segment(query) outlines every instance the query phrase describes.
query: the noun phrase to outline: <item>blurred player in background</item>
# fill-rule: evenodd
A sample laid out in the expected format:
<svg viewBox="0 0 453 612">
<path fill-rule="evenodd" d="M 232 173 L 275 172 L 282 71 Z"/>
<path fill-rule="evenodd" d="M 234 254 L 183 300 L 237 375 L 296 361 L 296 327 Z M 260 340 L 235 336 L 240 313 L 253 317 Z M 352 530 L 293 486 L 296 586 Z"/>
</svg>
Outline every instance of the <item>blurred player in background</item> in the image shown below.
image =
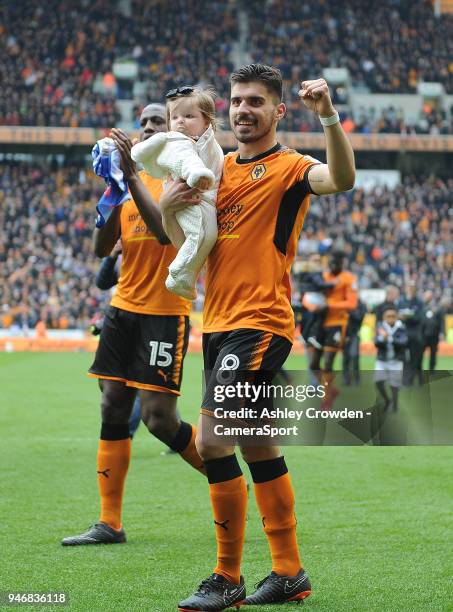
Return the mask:
<svg viewBox="0 0 453 612">
<path fill-rule="evenodd" d="M 230 124 L 239 144 L 239 150 L 226 156 L 218 198 L 219 238 L 208 258 L 203 343 L 205 371 L 213 372 L 208 380 L 199 423 L 204 435 L 197 435 L 197 447 L 206 467 L 217 540 L 217 563 L 211 576 L 204 580 L 194 594 L 178 604 L 181 611 L 212 611 L 240 605 L 264 605 L 305 599 L 312 590 L 299 556 L 294 511 L 294 493 L 285 460 L 276 446 L 241 447 L 241 452 L 251 471 L 257 503 L 272 556 L 272 572 L 258 584 L 255 593 L 246 598 L 241 566 L 246 520 L 247 491 L 245 479 L 235 453 L 235 447 L 220 443 L 214 445 L 208 438 L 214 427 L 212 390 L 217 383 L 217 375 L 224 370 L 265 370 L 273 374 L 283 365 L 291 349 L 294 333 L 289 274 L 308 207 L 310 193 L 327 194 L 352 188 L 355 174 L 353 153 L 331 101 L 325 79 L 303 82 L 299 94 L 305 105 L 318 115 L 325 128 L 328 165 L 281 146 L 277 140 L 276 129 L 286 110 L 282 100 L 282 78 L 279 70 L 259 64 L 239 68 L 231 77 Z M 180 204 L 167 199 L 161 206 L 164 217 L 174 215 Z"/>
<path fill-rule="evenodd" d="M 436 369 L 437 355 L 439 342 L 445 338 L 445 317 L 444 312 L 440 304 L 436 304 L 432 290 L 426 290 L 423 295 L 422 328 L 423 350 L 428 348 L 430 352 L 429 361 L 429 371 L 432 372 Z"/>
<path fill-rule="evenodd" d="M 142 417 L 150 432 L 178 453 L 197 470 L 204 472 L 202 462 L 195 447 L 196 428 L 180 420 L 176 407 L 181 385 L 184 358 L 188 345 L 190 302 L 168 292 L 164 284 L 168 266 L 177 254 L 163 230 L 160 213 L 157 203 L 162 192 L 162 182 L 138 171 L 130 156 L 131 141 L 122 130 L 113 129 L 111 134 L 120 152 L 122 169 L 133 199 L 114 209 L 106 224 L 94 233 L 95 252 L 100 258 L 109 255 L 120 237 L 122 242 L 122 262 L 118 286 L 106 315 L 95 360 L 89 371 L 91 376 L 102 380 L 102 422 L 97 461 L 98 482 L 101 499 L 100 521 L 84 533 L 63 539 L 62 544 L 66 546 L 121 543 L 127 541 L 121 519 L 123 492 L 131 455 L 131 441 L 129 435 L 129 420 L 137 393 L 141 393 Z M 165 129 L 165 106 L 152 103 L 143 110 L 140 121 L 143 140 Z M 146 207 L 146 215 L 142 218 L 137 208 L 138 204 Z"/>
<path fill-rule="evenodd" d="M 424 346 L 422 325 L 423 305 L 421 301 L 417 296 L 417 287 L 415 281 L 411 281 L 406 284 L 405 293 L 403 297 L 398 304 L 399 308 L 398 312 L 400 317 L 406 328 L 408 339 L 406 360 L 404 369 L 403 380 L 404 385 L 412 386 L 416 374 L 420 385 L 423 381 L 422 367 Z"/>
<path fill-rule="evenodd" d="M 356 308 L 358 303 L 357 284 L 357 278 L 350 272 L 343 269 L 345 254 L 340 251 L 333 251 L 329 257 L 329 270 L 323 273 L 323 280 L 334 285 L 327 295 L 326 314 L 319 339 L 322 349 L 314 349 L 311 366 L 312 370 L 317 371 L 321 370 L 321 359 L 323 359 L 322 369 L 326 372 L 332 372 L 335 356 L 343 347 L 346 335 L 346 329 L 350 312 Z"/>
<path fill-rule="evenodd" d="M 319 341 L 326 314 L 326 308 L 327 304 L 326 295 L 329 290 L 333 288 L 334 283 L 325 281 L 322 274 L 322 268 L 321 255 L 318 253 L 312 253 L 309 257 L 307 263 L 307 269 L 300 274 L 299 279 L 299 284 L 303 308 L 301 326 L 301 332 L 306 345 L 320 349 L 323 348 Z"/>
<path fill-rule="evenodd" d="M 382 311 L 382 320 L 377 324 L 375 339 L 375 345 L 377 349 L 377 355 L 374 380 L 379 393 L 384 401 L 384 411 L 386 412 L 392 409 L 395 413 L 398 409 L 398 401 L 399 389 L 402 385 L 405 350 L 408 342 L 408 337 L 403 323 L 399 320 L 397 311 L 395 307 L 390 304 Z M 386 385 L 389 385 L 391 393 L 391 400 L 388 394 Z"/>
<path fill-rule="evenodd" d="M 359 300 L 356 308 L 349 313 L 348 323 L 346 328 L 345 341 L 343 349 L 343 378 L 344 384 L 348 385 L 353 383 L 357 386 L 360 382 L 360 338 L 359 333 L 367 310 L 364 303 Z"/>
<path fill-rule="evenodd" d="M 396 306 L 397 311 L 401 300 L 400 291 L 398 287 L 394 285 L 390 284 L 385 287 L 385 294 L 384 301 L 376 306 L 373 311 L 376 316 L 376 324 L 382 320 L 383 311 L 390 305 Z"/>
<path fill-rule="evenodd" d="M 313 348 L 310 367 L 326 388 L 326 394 L 320 409 L 329 410 L 338 394 L 334 382 L 333 364 L 337 353 L 342 350 L 346 336 L 346 330 L 350 312 L 356 308 L 358 303 L 357 280 L 353 274 L 343 268 L 345 254 L 340 251 L 333 251 L 329 257 L 329 270 L 323 273 L 324 282 L 335 284 L 328 293 L 327 298 L 326 313 L 320 336 L 318 338 L 321 348 Z"/>
</svg>

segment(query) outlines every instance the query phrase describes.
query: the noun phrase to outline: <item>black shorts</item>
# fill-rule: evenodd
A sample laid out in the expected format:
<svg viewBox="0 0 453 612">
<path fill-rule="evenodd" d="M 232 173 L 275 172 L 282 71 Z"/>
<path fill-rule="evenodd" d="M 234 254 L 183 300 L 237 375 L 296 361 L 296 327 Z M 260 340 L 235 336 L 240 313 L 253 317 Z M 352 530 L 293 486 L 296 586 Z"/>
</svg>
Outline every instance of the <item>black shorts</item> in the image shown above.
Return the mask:
<svg viewBox="0 0 453 612">
<path fill-rule="evenodd" d="M 214 388 L 220 384 L 230 384 L 230 374 L 234 376 L 233 371 L 238 370 L 246 377 L 252 372 L 262 372 L 266 379 L 271 379 L 283 366 L 292 348 L 292 343 L 287 339 L 270 332 L 250 329 L 240 329 L 231 331 L 203 334 L 203 348 L 205 379 L 205 390 L 201 411 L 210 414 L 214 409 Z"/>
<path fill-rule="evenodd" d="M 183 369 L 183 361 L 187 350 L 189 334 L 189 317 L 182 315 L 178 316 L 152 315 L 134 313 L 110 306 L 106 313 L 94 362 L 89 371 L 89 375 L 97 378 L 123 381 L 127 386 L 143 389 L 180 395 Z"/>
<path fill-rule="evenodd" d="M 345 341 L 346 333 L 346 325 L 339 325 L 335 326 L 324 326 L 321 328 L 320 335 L 318 339 L 324 350 L 328 352 L 336 352 L 342 349 Z"/>
</svg>

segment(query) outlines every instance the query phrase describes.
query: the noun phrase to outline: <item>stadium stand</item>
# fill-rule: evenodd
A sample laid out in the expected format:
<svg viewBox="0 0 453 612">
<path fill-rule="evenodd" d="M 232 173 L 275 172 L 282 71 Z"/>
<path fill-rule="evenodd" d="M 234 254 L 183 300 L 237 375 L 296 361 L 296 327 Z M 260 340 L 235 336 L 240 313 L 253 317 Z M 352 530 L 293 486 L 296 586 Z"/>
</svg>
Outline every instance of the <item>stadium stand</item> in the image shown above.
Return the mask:
<svg viewBox="0 0 453 612">
<path fill-rule="evenodd" d="M 0 164 L 0 327 L 20 326 L 34 328 L 39 320 L 43 320 L 48 328 L 88 328 L 91 317 L 107 303 L 109 296 L 94 286 L 94 279 L 99 266 L 92 249 L 92 237 L 94 214 L 93 206 L 99 196 L 102 185 L 98 180 L 76 167 L 56 169 L 49 166 L 24 163 Z"/>
<path fill-rule="evenodd" d="M 412 122 L 404 116 L 404 109 L 391 106 L 385 109 L 360 108 L 354 113 L 342 111 L 340 115 L 343 127 L 347 133 L 374 134 L 372 133 L 384 134 L 388 133 L 445 135 L 453 133 L 453 112 L 440 109 L 434 109 L 427 105 Z M 282 129 L 295 132 L 322 132 L 322 127 L 316 116 L 301 108 L 298 102 L 294 100 L 282 124 Z M 295 109 L 297 103 L 300 107 Z"/>
<path fill-rule="evenodd" d="M 293 131 L 318 131 L 319 127 L 306 116 L 300 117 L 297 95 L 299 80 L 318 77 L 327 67 L 336 66 L 347 69 L 351 85 L 356 90 L 377 93 L 416 93 L 419 81 L 439 82 L 447 92 L 453 92 L 453 14 L 435 16 L 432 2 L 425 0 L 414 2 L 407 0 L 390 0 L 365 2 L 361 0 L 329 1 L 300 5 L 289 0 L 273 0 L 264 3 L 258 0 L 252 0 L 244 4 L 248 13 L 250 33 L 248 49 L 253 60 L 270 62 L 282 69 L 286 82 L 288 112 L 284 128 Z M 451 133 L 451 117 L 444 120 L 433 111 L 430 118 L 421 117 L 415 130 L 424 133 L 429 132 L 432 124 L 436 125 L 441 133 Z M 373 131 L 388 131 L 388 121 L 379 114 L 368 126 Z M 347 103 L 344 88 L 339 88 L 336 103 Z M 394 131 L 399 132 L 406 128 L 399 124 L 393 126 Z M 370 19 L 373 14 L 371 28 Z"/>
<path fill-rule="evenodd" d="M 259 0 L 248 0 L 244 5 L 249 15 L 250 27 L 249 50 L 254 60 L 261 61 L 266 57 L 267 61 L 279 67 L 288 81 L 295 82 L 303 75 L 302 69 L 310 69 L 310 78 L 321 73 L 326 66 L 345 66 L 349 71 L 354 85 L 364 87 L 375 93 L 416 93 L 418 81 L 437 81 L 442 83 L 448 91 L 453 91 L 453 72 L 451 64 L 453 53 L 453 15 L 435 16 L 432 1 L 386 0 L 364 2 L 360 0 L 346 0 L 340 3 L 332 0 L 301 5 L 290 0 L 272 0 L 264 3 Z"/>
<path fill-rule="evenodd" d="M 417 119 L 412 122 L 405 119 L 403 109 L 390 106 L 379 113 L 372 108 L 368 109 L 362 108 L 358 110 L 356 121 L 352 119 L 353 123 L 351 131 L 359 133 L 394 133 L 417 134 L 448 134 L 453 133 L 453 115 L 450 110 L 448 112 L 441 109 L 433 109 L 429 105 L 425 105 Z"/>
<path fill-rule="evenodd" d="M 313 198 L 310 212 L 300 239 L 299 248 L 300 254 L 316 251 L 324 245 L 334 244 L 345 251 L 349 260 L 349 269 L 359 276 L 359 287 L 363 289 L 381 287 L 388 283 L 392 283 L 402 288 L 408 279 L 416 280 L 421 289 L 432 289 L 437 299 L 447 296 L 451 299 L 450 291 L 453 284 L 453 254 L 451 250 L 451 212 L 453 208 L 453 180 L 445 181 L 431 177 L 423 180 L 414 176 L 407 176 L 401 185 L 392 190 L 385 187 L 376 187 L 368 192 L 360 188 L 338 196 Z"/>
<path fill-rule="evenodd" d="M 92 3 L 89 8 L 73 2 L 64 3 L 52 0 L 44 7 L 42 3 L 35 1 L 25 3 L 5 2 L 0 6 L 0 46 L 2 57 L 0 76 L 2 87 L 0 98 L 0 125 L 41 125 L 94 127 L 111 126 L 118 118 L 112 88 L 96 92 L 94 85 L 98 76 L 107 74 L 110 69 L 113 56 L 111 49 L 112 41 L 106 41 L 103 49 L 94 42 L 107 38 L 109 24 L 114 18 L 108 19 L 108 11 L 106 7 L 102 10 L 101 3 Z"/>
<path fill-rule="evenodd" d="M 178 0 L 178 10 L 168 10 L 165 3 L 133 0 L 129 17 L 120 13 L 118 5 L 100 0 L 90 2 L 51 0 L 45 5 L 36 0 L 25 3 L 6 1 L 0 5 L 0 51 L 2 58 L 0 77 L 2 88 L 0 95 L 0 125 L 42 125 L 82 127 L 111 127 L 117 123 L 119 112 L 114 99 L 131 97 L 132 81 L 115 77 L 115 60 L 130 58 L 138 64 L 137 80 L 147 86 L 141 93 L 144 99 L 157 99 L 167 90 L 178 85 L 208 79 L 224 96 L 228 86 L 226 77 L 232 68 L 228 56 L 236 36 L 236 24 L 232 7 L 222 2 Z"/>
<path fill-rule="evenodd" d="M 157 0 L 92 0 L 50 0 L 44 5 L 36 0 L 23 3 L 6 0 L 0 4 L 0 126 L 51 126 L 77 128 L 137 127 L 142 106 L 174 86 L 201 81 L 211 83 L 218 91 L 217 114 L 227 117 L 228 74 L 237 64 L 255 60 L 277 65 L 284 73 L 288 113 L 280 129 L 296 133 L 305 147 L 306 133 L 323 131 L 315 115 L 303 110 L 297 96 L 299 80 L 321 75 L 325 69 L 339 70 L 347 80 L 331 87 L 346 131 L 366 136 L 376 134 L 431 135 L 430 151 L 445 152 L 441 136 L 453 134 L 453 14 L 437 14 L 429 0 L 398 0 L 295 3 L 288 0 L 231 0 L 227 1 L 177 0 L 170 11 L 167 3 Z M 89 173 L 88 145 L 60 150 L 58 163 L 42 156 L 58 152 L 46 147 L 48 134 L 32 145 L 27 131 L 20 147 L 14 141 L 8 161 L 4 154 L 0 166 L 0 326 L 34 326 L 41 318 L 48 327 L 87 327 L 94 313 L 101 311 L 109 298 L 92 286 L 98 263 L 92 254 L 91 239 L 95 204 L 103 185 Z M 300 242 L 300 255 L 334 244 L 347 250 L 349 268 L 358 275 L 361 289 L 382 287 L 389 281 L 402 287 L 407 279 L 416 278 L 422 289 L 432 288 L 436 297 L 451 302 L 453 271 L 451 220 L 453 181 L 434 177 L 438 168 L 449 166 L 446 160 L 424 167 L 424 177 L 416 171 L 416 157 L 404 160 L 403 183 L 394 189 L 379 187 L 326 198 L 314 198 Z M 364 142 L 358 155 L 359 167 L 372 167 L 380 153 L 379 142 L 369 154 Z M 434 82 L 434 96 L 423 96 L 418 88 L 423 81 Z M 379 161 L 378 168 L 396 168 L 395 157 Z M 197 309 L 202 307 L 203 286 L 200 281 Z M 19 161 L 25 151 L 29 161 Z"/>
<path fill-rule="evenodd" d="M 2 163 L 0 169 L 0 325 L 7 328 L 11 325 L 34 327 L 39 320 L 44 320 L 48 328 L 77 327 L 86 329 L 92 317 L 106 305 L 110 297 L 93 286 L 99 263 L 92 252 L 91 238 L 94 220 L 94 207 L 103 184 L 89 172 L 75 166 L 65 168 L 24 163 Z M 360 288 L 377 288 L 391 281 L 402 288 L 407 279 L 416 279 L 420 287 L 433 290 L 437 299 L 451 296 L 450 292 L 453 285 L 453 258 L 449 217 L 453 208 L 453 179 L 447 182 L 430 178 L 423 180 L 408 175 L 402 185 L 394 190 L 379 187 L 367 192 L 361 189 L 337 196 L 312 199 L 311 211 L 299 243 L 299 253 L 303 255 L 333 243 L 347 251 L 349 268 L 358 275 Z M 197 303 L 199 309 L 202 305 L 201 298 Z"/>
<path fill-rule="evenodd" d="M 111 127 L 121 119 L 126 127 L 132 127 L 143 104 L 175 86 L 200 81 L 212 83 L 219 93 L 218 114 L 227 114 L 228 76 L 235 58 L 249 58 L 279 66 L 285 77 L 288 114 L 282 128 L 293 131 L 319 131 L 319 126 L 308 113 L 300 116 L 297 94 L 299 80 L 319 76 L 328 67 L 337 66 L 347 70 L 350 87 L 359 92 L 416 94 L 420 81 L 437 81 L 446 92 L 453 93 L 453 14 L 436 16 L 430 1 L 388 0 L 367 2 L 352 0 L 298 4 L 289 0 L 210 2 L 206 0 L 179 0 L 171 11 L 165 2 L 138 0 L 120 3 L 49 0 L 45 7 L 36 0 L 24 4 L 9 0 L 0 5 L 0 51 L 2 55 L 0 105 L 0 125 Z M 351 112 L 346 88 L 333 88 L 337 103 L 341 103 L 349 132 L 452 133 L 451 108 L 438 108 L 429 102 L 416 118 L 405 116 L 407 110 L 400 104 L 392 108 Z M 373 11 L 373 27 L 369 28 L 369 14 Z"/>
</svg>

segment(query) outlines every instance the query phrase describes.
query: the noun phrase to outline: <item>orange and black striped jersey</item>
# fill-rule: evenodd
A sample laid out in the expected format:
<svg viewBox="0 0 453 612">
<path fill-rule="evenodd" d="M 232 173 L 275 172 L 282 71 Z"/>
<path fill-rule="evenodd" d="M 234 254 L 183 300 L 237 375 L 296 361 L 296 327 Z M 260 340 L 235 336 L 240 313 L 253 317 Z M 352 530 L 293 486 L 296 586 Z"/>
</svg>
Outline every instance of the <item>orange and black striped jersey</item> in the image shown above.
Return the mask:
<svg viewBox="0 0 453 612">
<path fill-rule="evenodd" d="M 237 152 L 228 154 L 225 158 L 223 175 L 217 198 L 218 240 L 208 258 L 204 315 L 204 332 L 217 332 L 245 328 L 268 331 L 287 338 L 292 342 L 294 335 L 294 323 L 290 300 L 291 294 L 289 272 L 296 252 L 297 242 L 309 205 L 309 186 L 306 171 L 318 161 L 277 144 L 270 150 L 250 160 L 241 160 Z"/>
<path fill-rule="evenodd" d="M 324 326 L 333 326 L 346 325 L 349 317 L 349 313 L 356 308 L 358 303 L 357 282 L 357 277 L 348 271 L 343 270 L 337 276 L 328 271 L 323 272 L 323 277 L 326 282 L 335 283 L 334 287 L 330 289 L 327 295 L 327 304 L 328 308 L 324 323 Z"/>
<path fill-rule="evenodd" d="M 112 306 L 131 312 L 156 315 L 189 315 L 192 303 L 166 290 L 165 282 L 168 272 L 168 267 L 176 255 L 176 249 L 171 245 L 161 245 L 154 234 L 148 229 L 132 199 L 123 204 L 120 217 L 122 246 L 122 261 L 117 289 L 111 301 Z M 162 182 L 141 171 L 140 177 L 155 201 L 158 202 L 162 191 Z"/>
</svg>

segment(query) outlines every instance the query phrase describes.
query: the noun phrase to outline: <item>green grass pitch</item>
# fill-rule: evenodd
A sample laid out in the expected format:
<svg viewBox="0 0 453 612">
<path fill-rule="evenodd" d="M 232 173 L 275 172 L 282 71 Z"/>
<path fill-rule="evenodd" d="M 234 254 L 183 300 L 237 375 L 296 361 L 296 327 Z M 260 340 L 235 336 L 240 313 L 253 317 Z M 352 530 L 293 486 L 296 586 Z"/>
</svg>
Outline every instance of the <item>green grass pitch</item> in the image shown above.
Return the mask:
<svg viewBox="0 0 453 612">
<path fill-rule="evenodd" d="M 0 354 L 0 420 L 2 435 L 1 469 L 0 591 L 66 591 L 70 596 L 70 611 L 128 611 L 174 612 L 178 600 L 192 593 L 199 581 L 211 573 L 214 564 L 215 544 L 206 481 L 176 456 L 161 455 L 164 447 L 141 427 L 133 443 L 133 455 L 126 487 L 123 519 L 128 538 L 127 545 L 72 548 L 62 548 L 60 538 L 82 531 L 99 518 L 95 463 L 99 425 L 99 393 L 96 382 L 85 376 L 91 354 L 12 354 Z M 285 452 L 296 489 L 299 539 L 304 563 L 312 578 L 314 593 L 303 606 L 307 611 L 453 611 L 452 447 L 365 447 L 288 447 Z M 252 494 L 250 501 L 243 569 L 248 590 L 270 571 L 267 544 Z M 195 421 L 200 404 L 201 355 L 187 356 L 183 392 L 179 406 L 184 419 Z M 268 612 L 295 609 L 290 605 L 258 608 Z M 290 357 L 292 369 L 303 367 L 302 357 Z M 439 367 L 453 369 L 452 359 L 443 359 Z M 55 610 L 55 606 L 35 606 L 42 610 Z"/>
</svg>

